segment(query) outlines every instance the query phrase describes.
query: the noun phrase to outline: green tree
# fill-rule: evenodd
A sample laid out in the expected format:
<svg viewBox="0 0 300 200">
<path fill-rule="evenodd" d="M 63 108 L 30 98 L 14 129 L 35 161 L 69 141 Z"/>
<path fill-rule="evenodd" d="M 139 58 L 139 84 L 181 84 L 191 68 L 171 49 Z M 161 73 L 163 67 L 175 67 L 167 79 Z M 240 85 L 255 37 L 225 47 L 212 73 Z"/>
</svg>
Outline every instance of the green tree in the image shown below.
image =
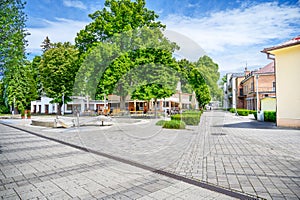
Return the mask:
<svg viewBox="0 0 300 200">
<path fill-rule="evenodd" d="M 53 48 L 50 49 L 45 52 L 42 57 L 39 68 L 41 82 L 45 93 L 48 97 L 53 98 L 52 103 L 59 103 L 58 110 L 58 114 L 61 114 L 61 107 L 63 103 L 63 96 L 66 103 L 71 100 L 70 96 L 72 95 L 75 77 L 78 70 L 78 50 L 74 49 L 76 48 L 68 42 L 64 42 L 66 43 L 61 43 L 53 44 Z"/>
<path fill-rule="evenodd" d="M 5 105 L 4 96 L 4 84 L 2 80 L 0 80 L 0 114 L 4 113 L 8 113 L 9 112 L 9 108 Z"/>
<path fill-rule="evenodd" d="M 41 62 L 42 57 L 40 56 L 35 56 L 31 63 L 32 71 L 32 73 L 33 77 L 36 82 L 37 91 L 38 97 L 39 99 L 43 94 L 43 90 L 41 80 L 39 69 Z"/>
<path fill-rule="evenodd" d="M 213 100 L 220 100 L 222 95 L 222 91 L 219 86 L 218 83 L 220 76 L 218 65 L 215 63 L 213 61 L 210 57 L 206 56 L 202 56 L 204 57 L 200 57 L 198 61 L 195 63 L 195 67 L 198 69 L 204 78 L 207 85 L 208 85 L 211 96 Z"/>
<path fill-rule="evenodd" d="M 12 105 L 13 99 L 12 100 L 14 91 L 9 88 L 19 88 L 22 86 L 15 83 L 21 84 L 18 79 L 14 83 L 14 78 L 17 78 L 24 73 L 25 59 L 25 46 L 28 44 L 25 38 L 28 34 L 25 30 L 25 25 L 26 17 L 23 11 L 25 3 L 20 0 L 2 0 L 0 4 L 0 68 L 0 76 L 3 76 L 4 92 L 4 98 L 6 106 Z M 23 101 L 18 98 L 16 102 L 20 107 L 24 107 Z"/>
<path fill-rule="evenodd" d="M 136 0 L 134 3 L 130 0 L 105 0 L 105 7 L 101 10 L 99 10 L 88 16 L 92 19 L 92 22 L 85 27 L 85 29 L 81 30 L 77 35 L 75 39 L 76 45 L 81 53 L 89 51 L 88 49 L 96 45 L 100 42 L 104 42 L 108 40 L 117 34 L 123 33 L 132 30 L 136 30 L 144 26 L 152 28 L 162 28 L 166 27 L 159 22 L 154 21 L 158 18 L 154 11 L 148 10 L 145 6 L 145 0 Z M 120 44 L 123 49 L 128 49 L 128 45 L 133 45 L 132 41 L 125 42 L 124 39 Z"/>
<path fill-rule="evenodd" d="M 50 40 L 48 36 L 46 36 L 46 37 L 42 43 L 41 46 L 43 53 L 45 53 L 45 52 L 53 47 L 53 45 Z"/>
<path fill-rule="evenodd" d="M 97 89 L 96 98 L 103 98 L 103 94 L 112 93 L 115 89 L 121 97 L 121 109 L 125 109 L 125 98 L 130 93 L 129 88 L 133 83 L 121 78 L 122 76 L 135 67 L 139 67 L 148 62 L 155 63 L 152 54 L 143 55 L 135 53 L 140 49 L 157 48 L 166 49 L 171 52 L 178 47 L 175 43 L 172 43 L 165 38 L 161 30 L 165 26 L 154 20 L 158 17 L 154 12 L 146 9 L 144 0 L 138 0 L 134 2 L 127 0 L 107 0 L 105 3 L 106 8 L 89 15 L 93 21 L 77 34 L 76 40 L 76 45 L 79 49 L 81 53 L 81 58 L 84 57 L 85 59 L 78 74 L 78 79 L 80 76 L 81 82 L 79 85 L 84 85 L 88 88 L 95 83 L 95 74 L 98 74 L 102 77 L 97 77 L 99 83 Z M 76 88 L 81 88 L 86 91 L 85 87 L 80 87 L 76 86 Z M 109 54 L 103 50 L 108 48 Z M 93 84 L 85 83 L 85 80 Z M 94 61 L 98 59 L 96 65 Z M 94 63 L 89 62 L 92 60 Z"/>
<path fill-rule="evenodd" d="M 7 85 L 5 89 L 6 93 L 7 96 L 6 96 L 9 101 L 9 105 L 11 105 L 15 104 L 13 108 L 17 108 L 18 111 L 22 111 L 26 109 L 30 109 L 30 107 L 31 101 L 35 100 L 37 97 L 37 91 L 36 82 L 33 75 L 34 74 L 34 70 L 33 70 L 31 65 L 28 61 L 26 64 L 15 71 L 15 73 L 11 74 L 10 78 Z"/>
<path fill-rule="evenodd" d="M 175 91 L 172 87 L 156 83 L 150 83 L 148 84 L 139 86 L 133 92 L 131 96 L 132 99 L 146 100 L 150 101 L 148 100 L 154 99 L 155 107 L 155 117 L 157 117 L 157 100 L 169 97 L 175 93 Z"/>
</svg>

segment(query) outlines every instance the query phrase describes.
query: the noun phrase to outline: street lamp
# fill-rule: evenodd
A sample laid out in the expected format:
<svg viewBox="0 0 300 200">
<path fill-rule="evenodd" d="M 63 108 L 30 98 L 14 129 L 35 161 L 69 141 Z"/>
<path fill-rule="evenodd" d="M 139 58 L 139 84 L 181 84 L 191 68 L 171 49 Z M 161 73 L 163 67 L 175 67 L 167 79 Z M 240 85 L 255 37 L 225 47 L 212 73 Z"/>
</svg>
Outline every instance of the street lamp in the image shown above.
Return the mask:
<svg viewBox="0 0 300 200">
<path fill-rule="evenodd" d="M 259 109 L 259 99 L 258 84 L 258 80 L 259 76 L 257 73 L 256 78 L 256 96 L 257 102 L 255 103 L 257 103 L 256 107 L 257 113 L 258 115 Z"/>
</svg>

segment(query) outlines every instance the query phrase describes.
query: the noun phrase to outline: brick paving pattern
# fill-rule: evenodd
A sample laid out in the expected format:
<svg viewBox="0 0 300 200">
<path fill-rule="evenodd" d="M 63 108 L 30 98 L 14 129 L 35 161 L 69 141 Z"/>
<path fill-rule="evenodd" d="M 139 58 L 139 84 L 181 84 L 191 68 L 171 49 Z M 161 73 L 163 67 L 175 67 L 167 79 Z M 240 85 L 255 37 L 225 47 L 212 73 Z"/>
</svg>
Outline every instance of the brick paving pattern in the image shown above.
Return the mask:
<svg viewBox="0 0 300 200">
<path fill-rule="evenodd" d="M 27 133 L 10 128 L 0 124 L 0 198 L 3 199 L 233 199 L 225 195 L 201 188 L 148 171 L 109 159 L 86 152 L 61 144 L 34 136 Z"/>
<path fill-rule="evenodd" d="M 217 186 L 267 199 L 300 199 L 300 130 L 274 128 L 272 123 L 257 122 L 248 118 L 236 116 L 220 111 L 212 111 L 203 113 L 199 126 L 189 126 L 187 130 L 166 130 L 154 125 L 156 121 L 142 121 L 138 124 L 121 122 L 109 127 L 86 127 L 66 129 L 52 129 L 29 126 L 19 121 L 10 121 L 15 125 L 36 132 L 43 135 L 82 146 L 130 160 L 196 180 L 206 182 Z M 22 151 L 28 151 L 33 153 L 27 160 L 31 162 L 42 159 L 36 151 L 48 152 L 50 161 L 60 157 L 65 159 L 87 153 L 63 152 L 57 143 L 50 142 L 44 145 L 40 138 L 10 130 L 1 137 L 8 137 L 5 141 L 1 139 L 1 143 L 9 144 L 19 150 L 1 148 L 5 154 L 10 153 L 12 163 L 17 164 L 19 159 L 24 161 L 24 157 L 15 157 Z M 94 157 L 93 165 L 97 165 L 97 159 L 100 163 L 104 157 Z M 49 148 L 57 149 L 55 154 L 51 154 Z M 132 173 L 124 167 L 123 174 Z M 11 132 L 17 135 L 11 137 Z M 150 175 L 162 177 L 156 174 Z M 184 195 L 183 199 L 189 198 Z M 43 147 L 38 150 L 38 146 Z"/>
</svg>

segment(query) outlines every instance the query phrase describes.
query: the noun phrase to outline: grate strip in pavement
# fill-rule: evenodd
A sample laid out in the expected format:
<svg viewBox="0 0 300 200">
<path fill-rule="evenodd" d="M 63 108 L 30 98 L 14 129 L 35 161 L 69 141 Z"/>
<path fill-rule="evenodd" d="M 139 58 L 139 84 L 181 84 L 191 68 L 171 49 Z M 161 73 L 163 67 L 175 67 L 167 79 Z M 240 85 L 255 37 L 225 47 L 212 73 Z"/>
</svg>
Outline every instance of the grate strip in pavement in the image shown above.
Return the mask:
<svg viewBox="0 0 300 200">
<path fill-rule="evenodd" d="M 225 173 L 228 175 L 240 175 L 253 176 L 258 177 L 256 176 L 261 177 L 270 177 L 283 178 L 287 178 L 300 179 L 300 176 L 283 176 L 275 175 L 259 174 L 255 174 L 239 173 Z"/>
</svg>

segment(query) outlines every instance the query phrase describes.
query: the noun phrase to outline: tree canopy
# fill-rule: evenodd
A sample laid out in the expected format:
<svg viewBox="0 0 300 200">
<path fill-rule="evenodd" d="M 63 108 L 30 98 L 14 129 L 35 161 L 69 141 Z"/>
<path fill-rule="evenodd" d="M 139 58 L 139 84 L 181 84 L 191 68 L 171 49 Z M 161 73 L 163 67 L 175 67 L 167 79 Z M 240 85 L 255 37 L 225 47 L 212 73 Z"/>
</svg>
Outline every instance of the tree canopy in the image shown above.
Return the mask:
<svg viewBox="0 0 300 200">
<path fill-rule="evenodd" d="M 68 42 L 64 43 L 59 43 L 53 44 L 53 48 L 47 50 L 43 55 L 39 66 L 40 78 L 43 88 L 43 90 L 48 97 L 53 98 L 53 103 L 59 103 L 59 111 L 60 113 L 60 108 L 63 102 L 62 98 L 64 95 L 65 102 L 71 101 L 70 96 L 72 95 L 75 77 L 78 70 L 78 50 L 74 49 L 76 48 Z"/>
<path fill-rule="evenodd" d="M 131 30 L 137 30 L 142 27 L 157 28 L 161 28 L 166 27 L 160 23 L 155 21 L 158 17 L 154 11 L 148 10 L 145 6 L 146 3 L 145 0 L 136 0 L 134 3 L 130 0 L 105 0 L 105 6 L 102 10 L 98 10 L 88 16 L 93 20 L 85 28 L 78 33 L 75 39 L 76 45 L 79 49 L 80 52 L 86 52 L 90 48 L 96 45 L 100 42 L 104 42 L 108 40 L 112 37 L 122 33 L 127 32 Z M 120 45 L 121 45 L 123 49 L 128 49 L 128 45 L 133 45 L 132 41 L 126 41 L 128 42 L 123 41 Z"/>
<path fill-rule="evenodd" d="M 28 106 L 30 103 L 29 93 L 32 92 L 32 87 L 34 87 L 34 82 L 32 85 L 32 76 L 27 72 L 31 70 L 28 66 L 25 61 L 26 60 L 25 49 L 27 42 L 25 38 L 28 34 L 25 29 L 26 16 L 23 11 L 25 3 L 20 0 L 2 0 L 0 6 L 0 74 L 1 78 L 3 76 L 4 93 L 3 95 L 6 106 L 12 106 L 13 102 L 15 102 L 19 110 L 21 110 Z M 33 93 L 33 97 L 36 95 Z"/>
<path fill-rule="evenodd" d="M 198 61 L 195 63 L 195 67 L 197 68 L 204 78 L 205 79 L 205 83 L 208 85 L 211 96 L 214 100 L 220 100 L 222 95 L 222 91 L 219 86 L 218 83 L 218 82 L 220 78 L 219 68 L 217 64 L 213 62 L 213 61 L 210 57 L 206 56 L 202 56 L 204 57 L 200 57 Z"/>
</svg>

